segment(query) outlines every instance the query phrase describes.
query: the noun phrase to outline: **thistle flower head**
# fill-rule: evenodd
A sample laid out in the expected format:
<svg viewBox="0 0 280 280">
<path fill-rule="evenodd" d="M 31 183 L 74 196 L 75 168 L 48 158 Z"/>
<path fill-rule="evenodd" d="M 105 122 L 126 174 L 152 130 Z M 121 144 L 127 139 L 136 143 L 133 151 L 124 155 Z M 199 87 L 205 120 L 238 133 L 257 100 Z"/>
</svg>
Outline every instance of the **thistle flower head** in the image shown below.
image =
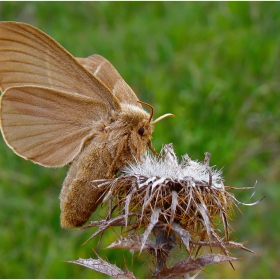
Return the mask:
<svg viewBox="0 0 280 280">
<path fill-rule="evenodd" d="M 134 251 L 140 251 L 145 250 L 153 253 L 157 261 L 156 277 L 167 275 L 172 272 L 165 267 L 165 262 L 170 250 L 177 244 L 182 245 L 188 253 L 190 258 L 184 260 L 180 273 L 173 266 L 176 275 L 183 275 L 187 270 L 187 265 L 193 266 L 192 256 L 196 254 L 196 249 L 206 246 L 211 249 L 213 247 L 219 247 L 228 261 L 233 260 L 230 256 L 229 248 L 232 247 L 250 251 L 241 244 L 229 240 L 230 230 L 228 221 L 233 206 L 241 203 L 226 189 L 230 188 L 223 185 L 222 171 L 210 166 L 210 153 L 205 153 L 205 158 L 203 162 L 193 161 L 188 155 L 184 155 L 180 162 L 174 152 L 172 143 L 163 147 L 159 157 L 147 152 L 141 160 L 130 163 L 121 171 L 121 175 L 114 179 L 95 180 L 95 184 L 107 190 L 102 204 L 109 203 L 107 218 L 101 221 L 94 221 L 84 228 L 96 226 L 100 228 L 91 236 L 89 240 L 113 226 L 119 226 L 125 229 L 125 233 L 130 235 L 122 235 L 118 241 L 111 244 L 108 248 L 128 248 Z M 212 260 L 213 255 L 205 256 L 209 264 L 226 260 L 218 255 Z M 155 236 L 156 242 L 151 241 L 151 236 Z M 196 259 L 198 267 L 201 260 Z"/>
<path fill-rule="evenodd" d="M 224 253 L 228 254 L 228 251 L 221 239 L 229 240 L 229 223 L 228 225 L 229 212 L 232 207 L 232 201 L 233 195 L 226 191 L 224 185 L 221 171 L 209 166 L 210 157 L 210 153 L 205 153 L 205 158 L 203 162 L 193 161 L 188 155 L 184 155 L 180 163 L 174 151 L 172 143 L 163 147 L 159 157 L 148 152 L 143 156 L 141 160 L 134 163 L 129 163 L 122 171 L 121 176 L 115 179 L 107 179 L 95 181 L 101 186 L 107 186 L 108 191 L 102 202 L 108 202 L 110 208 L 107 220 L 116 221 L 103 227 L 103 230 L 108 227 L 117 224 L 125 227 L 128 231 L 143 232 L 141 249 L 143 249 L 151 233 L 154 233 L 155 225 L 161 225 L 169 232 L 176 232 L 181 231 L 185 236 L 189 236 L 189 240 L 186 243 L 181 237 L 181 241 L 190 251 L 190 239 L 194 242 L 201 241 L 211 243 L 216 242 L 222 249 Z M 220 237 L 213 225 L 217 223 L 217 219 L 223 225 L 224 231 L 224 236 Z M 97 224 L 93 223 L 92 226 Z"/>
</svg>

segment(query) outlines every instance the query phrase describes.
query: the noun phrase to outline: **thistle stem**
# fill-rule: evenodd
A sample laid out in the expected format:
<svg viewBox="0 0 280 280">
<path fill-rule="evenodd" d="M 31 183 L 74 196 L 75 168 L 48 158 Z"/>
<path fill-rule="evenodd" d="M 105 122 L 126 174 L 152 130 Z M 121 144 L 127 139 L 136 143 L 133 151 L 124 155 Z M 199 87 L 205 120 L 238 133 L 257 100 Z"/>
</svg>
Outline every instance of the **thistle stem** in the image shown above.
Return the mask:
<svg viewBox="0 0 280 280">
<path fill-rule="evenodd" d="M 166 267 L 166 264 L 167 258 L 171 250 L 176 246 L 176 242 L 175 235 L 172 231 L 168 233 L 168 232 L 165 226 L 164 226 L 159 223 L 157 223 L 154 228 L 153 231 L 154 236 L 155 234 L 157 251 L 156 256 L 156 273 L 157 273 Z"/>
</svg>

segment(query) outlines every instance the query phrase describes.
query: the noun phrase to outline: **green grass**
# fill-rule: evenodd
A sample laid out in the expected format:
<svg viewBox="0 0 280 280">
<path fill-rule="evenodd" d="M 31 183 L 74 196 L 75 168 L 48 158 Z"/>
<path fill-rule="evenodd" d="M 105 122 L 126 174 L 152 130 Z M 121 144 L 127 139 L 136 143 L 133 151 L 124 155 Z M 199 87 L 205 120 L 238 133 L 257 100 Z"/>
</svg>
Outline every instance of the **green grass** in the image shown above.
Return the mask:
<svg viewBox="0 0 280 280">
<path fill-rule="evenodd" d="M 280 2 L 147 2 L 0 2 L 0 20 L 24 21 L 36 26 L 54 38 L 75 56 L 83 57 L 97 53 L 109 59 L 142 101 L 152 104 L 155 109 L 155 117 L 168 112 L 174 113 L 177 118 L 164 120 L 156 125 L 153 143 L 158 151 L 164 143 L 173 142 L 178 156 L 187 153 L 194 159 L 203 160 L 205 151 L 212 152 L 211 164 L 224 169 L 225 184 L 238 187 L 251 186 L 258 180 L 255 197 L 267 196 L 259 205 L 251 207 L 242 206 L 243 216 L 237 212 L 231 226 L 236 230 L 232 235 L 240 241 L 248 241 L 247 246 L 258 252 L 258 256 L 237 252 L 238 256 L 246 259 L 235 263 L 236 272 L 227 264 L 208 267 L 202 277 L 217 278 L 275 278 L 280 276 L 279 262 L 280 256 L 279 246 L 280 152 L 280 112 L 279 108 L 280 94 Z M 85 268 L 65 263 L 61 260 L 71 260 L 93 256 L 92 247 L 103 256 L 107 255 L 110 261 L 122 262 L 122 251 L 104 250 L 105 240 L 97 247 L 97 239 L 86 245 L 80 246 L 90 235 L 90 231 L 76 232 L 62 230 L 59 225 L 59 192 L 67 169 L 46 169 L 18 157 L 0 140 L 0 252 L 0 278 L 94 278 L 103 276 Z M 134 264 L 137 275 L 144 277 L 144 268 L 149 267 L 141 261 Z M 251 192 L 235 192 L 238 199 L 245 201 L 250 197 Z M 114 235 L 110 233 L 106 239 L 106 244 L 114 240 Z"/>
</svg>

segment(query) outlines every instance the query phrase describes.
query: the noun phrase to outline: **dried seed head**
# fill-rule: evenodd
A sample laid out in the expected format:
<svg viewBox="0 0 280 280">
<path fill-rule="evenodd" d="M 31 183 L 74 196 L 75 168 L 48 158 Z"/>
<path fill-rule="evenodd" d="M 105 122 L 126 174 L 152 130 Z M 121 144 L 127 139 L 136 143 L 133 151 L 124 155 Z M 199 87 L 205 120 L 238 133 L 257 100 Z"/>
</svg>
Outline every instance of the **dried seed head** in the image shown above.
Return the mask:
<svg viewBox="0 0 280 280">
<path fill-rule="evenodd" d="M 226 239 L 228 239 L 229 232 L 229 228 L 227 220 L 229 210 L 232 206 L 231 197 L 225 190 L 223 183 L 222 172 L 209 166 L 210 153 L 206 155 L 207 160 L 201 163 L 190 159 L 187 155 L 183 156 L 180 163 L 174 151 L 172 143 L 164 146 L 161 152 L 162 157 L 158 157 L 148 152 L 143 156 L 141 160 L 130 164 L 122 170 L 122 175 L 114 180 L 101 180 L 100 184 L 108 186 L 108 193 L 104 200 L 109 202 L 113 209 L 118 209 L 117 216 L 123 215 L 123 225 L 130 229 L 136 230 L 145 229 L 143 247 L 153 229 L 153 225 L 158 223 L 171 229 L 177 224 L 191 236 L 193 240 L 202 239 L 208 241 L 212 240 L 216 235 L 213 223 L 218 217 L 223 222 Z"/>
<path fill-rule="evenodd" d="M 222 171 L 210 166 L 210 153 L 205 153 L 205 158 L 203 162 L 193 161 L 187 154 L 179 161 L 173 149 L 173 144 L 168 144 L 163 147 L 159 157 L 148 152 L 138 161 L 129 164 L 122 170 L 120 178 L 95 180 L 95 185 L 107 188 L 107 193 L 102 203 L 109 202 L 108 215 L 104 220 L 93 222 L 88 227 L 100 227 L 89 239 L 89 240 L 113 226 L 119 226 L 126 229 L 119 238 L 119 242 L 113 243 L 111 247 L 129 248 L 134 251 L 140 251 L 145 250 L 153 253 L 157 260 L 157 271 L 164 271 L 164 264 L 171 249 L 177 244 L 182 245 L 191 256 L 196 255 L 195 250 L 204 247 L 219 247 L 224 254 L 229 256 L 231 247 L 250 251 L 241 244 L 229 240 L 230 230 L 228 222 L 233 205 L 241 204 L 227 189 L 223 184 Z M 153 234 L 156 239 L 155 243 L 150 239 Z M 222 225 L 222 232 L 221 227 L 216 225 Z"/>
</svg>

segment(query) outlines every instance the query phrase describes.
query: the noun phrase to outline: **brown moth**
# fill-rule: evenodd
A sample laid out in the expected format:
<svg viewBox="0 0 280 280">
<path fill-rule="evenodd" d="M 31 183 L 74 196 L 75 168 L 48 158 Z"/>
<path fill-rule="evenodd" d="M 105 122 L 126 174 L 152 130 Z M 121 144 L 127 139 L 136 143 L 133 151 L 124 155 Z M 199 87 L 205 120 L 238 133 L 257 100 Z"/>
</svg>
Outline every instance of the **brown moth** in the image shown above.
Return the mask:
<svg viewBox="0 0 280 280">
<path fill-rule="evenodd" d="M 165 114 L 156 120 L 152 121 L 153 111 L 152 107 L 144 102 L 140 102 L 135 94 L 111 64 L 104 58 L 98 55 L 93 55 L 87 58 L 75 58 L 53 39 L 49 36 L 33 26 L 24 23 L 8 22 L 0 22 L 0 87 L 2 92 L 0 117 L 2 134 L 8 146 L 18 155 L 35 163 L 48 167 L 59 167 L 70 164 L 68 173 L 64 181 L 60 196 L 61 218 L 61 226 L 67 228 L 83 225 L 101 202 L 104 190 L 93 185 L 92 181 L 96 179 L 111 178 L 127 163 L 140 158 L 148 146 L 154 152 L 151 142 L 153 126 L 156 122 L 173 114 Z M 150 114 L 144 111 L 141 104 L 147 105 L 152 109 Z"/>
</svg>

